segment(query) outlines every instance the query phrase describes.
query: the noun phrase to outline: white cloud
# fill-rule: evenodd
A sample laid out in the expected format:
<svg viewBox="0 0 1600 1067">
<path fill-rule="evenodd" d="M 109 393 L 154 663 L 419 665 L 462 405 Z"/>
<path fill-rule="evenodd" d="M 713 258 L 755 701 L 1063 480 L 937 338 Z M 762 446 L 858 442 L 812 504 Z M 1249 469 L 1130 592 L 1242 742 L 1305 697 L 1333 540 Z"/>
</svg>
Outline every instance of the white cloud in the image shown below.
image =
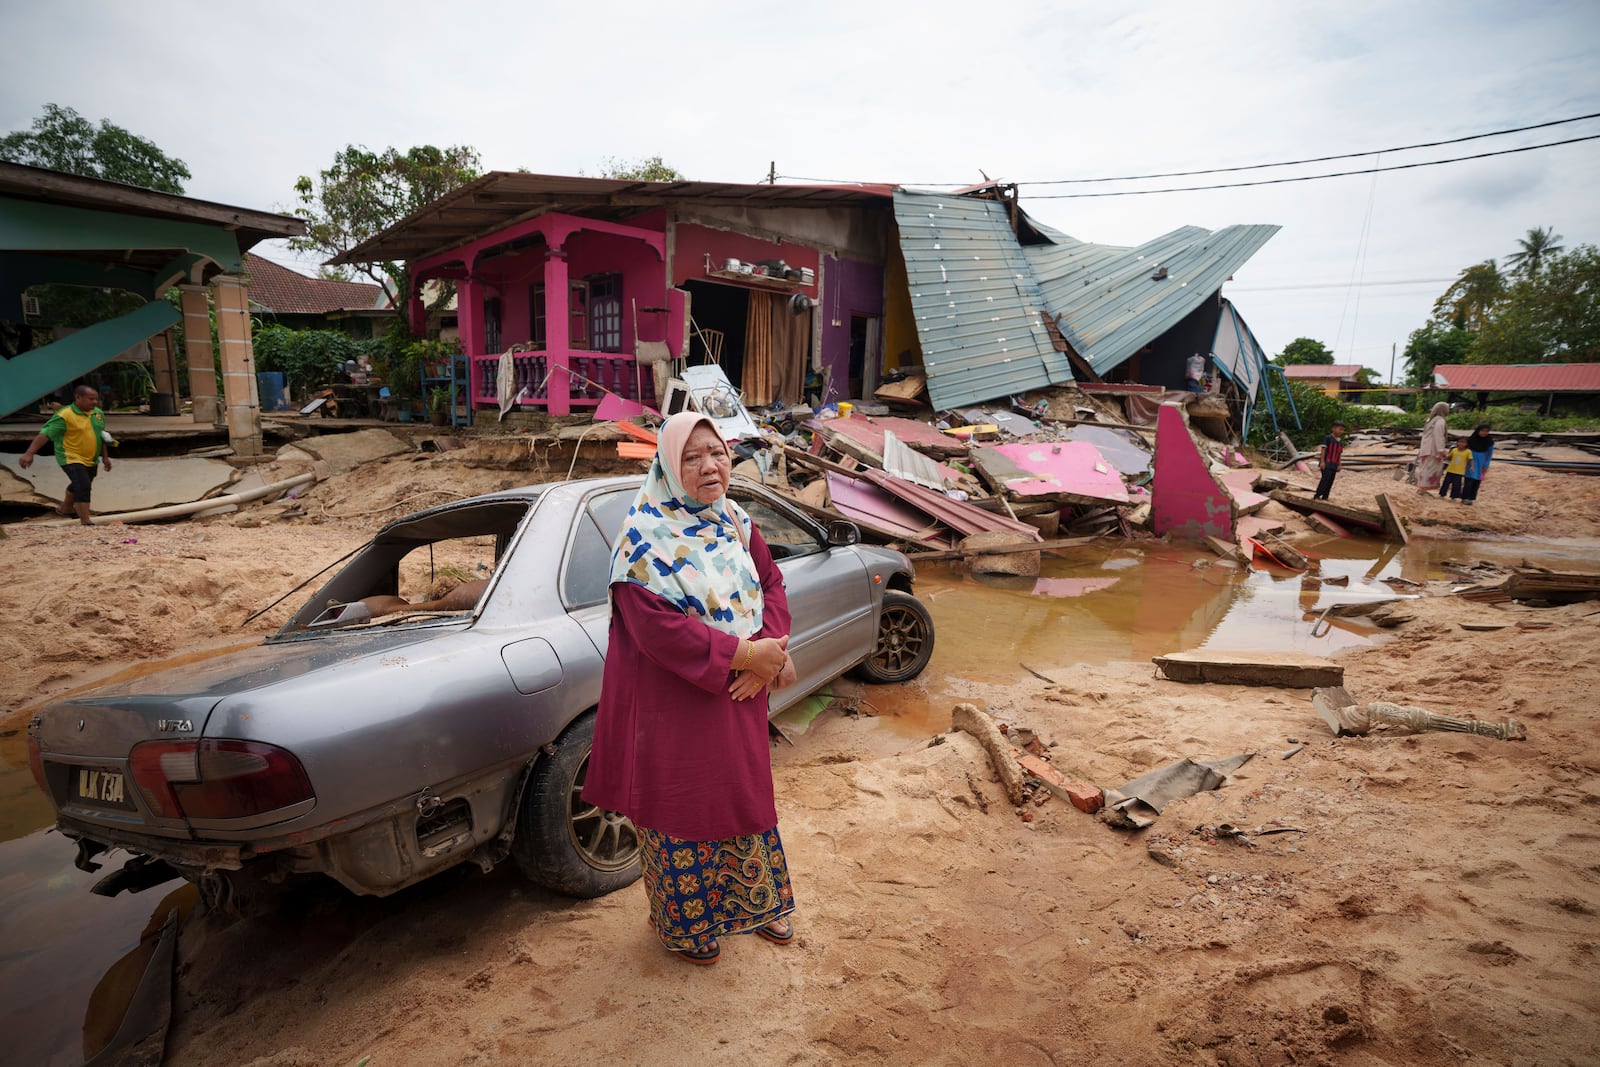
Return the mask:
<svg viewBox="0 0 1600 1067">
<path fill-rule="evenodd" d="M 246 8 L 174 1 L 156 19 L 129 5 L 39 4 L 7 11 L 9 54 L 0 71 L 0 131 L 24 127 L 50 101 L 145 134 L 192 168 L 191 195 L 259 208 L 291 208 L 295 178 L 322 169 L 343 145 L 471 144 L 492 168 L 592 174 L 606 157 L 662 156 L 694 178 L 755 182 L 774 160 L 782 175 L 918 182 L 1071 177 L 1251 164 L 1430 141 L 1600 110 L 1600 4 L 1577 2 L 1276 3 L 1161 2 L 1122 6 L 938 0 L 892 5 L 823 0 L 800 7 L 622 1 L 597 7 L 538 2 L 446 6 L 408 3 L 287 3 Z M 1237 275 L 1238 303 L 1264 345 L 1275 351 L 1298 335 L 1313 336 L 1386 374 L 1389 348 L 1422 322 L 1442 285 L 1373 286 L 1370 281 L 1450 278 L 1468 264 L 1509 253 L 1526 229 L 1550 224 L 1572 244 L 1600 241 L 1600 141 L 1491 160 L 1322 182 L 1117 199 L 1040 200 L 1052 187 L 1025 188 L 1025 206 L 1044 221 L 1085 239 L 1134 244 L 1184 224 L 1279 223 L 1284 229 Z M 1471 142 L 1428 158 L 1600 131 L 1600 120 L 1499 141 Z M 1367 165 L 1365 159 L 1283 171 L 1305 174 Z"/>
</svg>

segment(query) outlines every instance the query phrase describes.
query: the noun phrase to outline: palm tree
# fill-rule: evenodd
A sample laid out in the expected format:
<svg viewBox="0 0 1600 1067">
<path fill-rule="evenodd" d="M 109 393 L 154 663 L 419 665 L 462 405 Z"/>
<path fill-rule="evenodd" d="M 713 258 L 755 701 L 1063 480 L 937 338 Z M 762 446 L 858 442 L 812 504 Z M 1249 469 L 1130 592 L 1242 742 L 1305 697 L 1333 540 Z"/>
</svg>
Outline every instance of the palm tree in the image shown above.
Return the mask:
<svg viewBox="0 0 1600 1067">
<path fill-rule="evenodd" d="M 1526 237 L 1517 241 L 1521 250 L 1506 257 L 1506 263 L 1513 273 L 1528 275 L 1537 274 L 1544 260 L 1565 250 L 1560 243 L 1562 236 L 1553 232 L 1552 227 L 1530 229 Z"/>
<path fill-rule="evenodd" d="M 1505 292 L 1505 282 L 1492 258 L 1463 270 L 1454 283 L 1439 297 L 1434 306 L 1434 320 L 1444 326 L 1476 332 L 1482 329 L 1488 312 Z"/>
</svg>

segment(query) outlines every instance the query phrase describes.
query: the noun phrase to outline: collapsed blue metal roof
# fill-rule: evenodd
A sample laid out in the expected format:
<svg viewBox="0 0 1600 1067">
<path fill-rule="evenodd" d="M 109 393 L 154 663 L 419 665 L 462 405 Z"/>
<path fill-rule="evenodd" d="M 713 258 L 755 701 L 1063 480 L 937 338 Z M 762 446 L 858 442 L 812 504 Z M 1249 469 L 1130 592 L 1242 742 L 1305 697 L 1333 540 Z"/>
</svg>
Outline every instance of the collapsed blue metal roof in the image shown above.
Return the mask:
<svg viewBox="0 0 1600 1067">
<path fill-rule="evenodd" d="M 1057 318 L 1063 338 L 1098 374 L 1111 370 L 1170 329 L 1208 298 L 1280 228 L 1275 225 L 1232 225 L 1215 231 L 1186 226 L 1133 248 L 1087 243 L 1028 219 L 1045 243 L 1022 245 L 1010 226 L 1005 205 L 995 200 L 895 190 L 895 210 L 932 404 L 940 410 L 1073 380 L 1066 354 L 1056 350 L 1039 314 L 1042 310 Z"/>
<path fill-rule="evenodd" d="M 1066 355 L 1056 350 L 1040 316 L 1046 304 L 1008 220 L 1005 206 L 997 201 L 896 190 L 893 198 L 931 404 L 941 411 L 1073 379 Z"/>
<path fill-rule="evenodd" d="M 1186 226 L 1132 248 L 1086 244 L 1033 224 L 1040 233 L 1058 243 L 1027 246 L 1024 251 L 1051 313 L 1061 315 L 1060 329 L 1072 347 L 1098 374 L 1112 369 L 1175 325 L 1219 289 L 1221 285 L 1280 229 L 1275 225 L 1235 225 L 1212 231 Z"/>
</svg>

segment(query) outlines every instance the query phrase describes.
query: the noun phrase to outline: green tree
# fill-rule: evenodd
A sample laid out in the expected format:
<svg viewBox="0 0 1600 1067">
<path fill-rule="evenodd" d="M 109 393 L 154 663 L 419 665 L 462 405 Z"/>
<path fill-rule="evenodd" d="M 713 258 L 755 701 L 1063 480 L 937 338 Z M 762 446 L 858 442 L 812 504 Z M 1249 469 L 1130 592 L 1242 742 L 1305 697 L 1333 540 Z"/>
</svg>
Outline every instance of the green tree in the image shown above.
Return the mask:
<svg viewBox="0 0 1600 1067">
<path fill-rule="evenodd" d="M 362 352 L 362 345 L 346 334 L 333 330 L 296 330 L 277 324 L 259 324 L 254 332 L 253 349 L 258 370 L 284 373 L 292 395 L 304 396 L 312 389 L 331 380 L 345 361 L 356 359 Z"/>
<path fill-rule="evenodd" d="M 351 144 L 337 154 L 331 167 L 321 171 L 317 179 L 302 175 L 294 185 L 301 204 L 293 212 L 308 222 L 307 234 L 289 241 L 296 250 L 313 252 L 332 258 L 349 251 L 439 197 L 477 178 L 481 161 L 475 149 L 465 146 L 442 148 L 424 144 L 402 152 L 392 146 L 379 153 Z M 405 263 L 387 261 L 355 266 L 357 271 L 396 294 L 396 313 L 404 320 L 406 302 L 410 294 L 410 270 Z"/>
<path fill-rule="evenodd" d="M 1494 260 L 1490 259 L 1463 270 L 1456 280 L 1435 302 L 1431 322 L 1475 332 L 1480 330 L 1490 310 L 1505 292 L 1506 283 Z"/>
<path fill-rule="evenodd" d="M 1334 361 L 1333 354 L 1319 341 L 1305 337 L 1300 337 L 1288 343 L 1280 354 L 1276 357 L 1275 362 L 1282 366 L 1311 364 L 1320 365 L 1332 365 Z"/>
<path fill-rule="evenodd" d="M 1540 270 L 1530 270 L 1519 278 L 1489 312 L 1480 331 L 1473 362 L 1490 363 L 1586 362 L 1600 360 L 1600 249 L 1586 243 L 1567 253 L 1549 254 Z"/>
<path fill-rule="evenodd" d="M 1520 250 L 1506 257 L 1506 262 L 1512 273 L 1518 275 L 1536 275 L 1545 261 L 1565 250 L 1560 243 L 1562 236 L 1554 233 L 1551 227 L 1529 229 L 1526 237 L 1518 240 Z"/>
<path fill-rule="evenodd" d="M 174 194 L 183 194 L 183 183 L 193 176 L 183 161 L 169 156 L 152 142 L 104 119 L 96 126 L 73 109 L 47 103 L 29 130 L 17 131 L 0 138 L 0 160 L 89 177 L 104 179 Z"/>
<path fill-rule="evenodd" d="M 670 165 L 658 154 L 647 158 L 628 161 L 606 156 L 598 177 L 621 180 L 671 182 L 687 181 L 685 175 Z"/>
<path fill-rule="evenodd" d="M 1403 356 L 1406 367 L 1405 385 L 1431 389 L 1433 382 L 1434 368 L 1439 365 L 1460 364 L 1472 361 L 1471 354 L 1478 336 L 1464 329 L 1432 322 L 1412 332 Z"/>
</svg>

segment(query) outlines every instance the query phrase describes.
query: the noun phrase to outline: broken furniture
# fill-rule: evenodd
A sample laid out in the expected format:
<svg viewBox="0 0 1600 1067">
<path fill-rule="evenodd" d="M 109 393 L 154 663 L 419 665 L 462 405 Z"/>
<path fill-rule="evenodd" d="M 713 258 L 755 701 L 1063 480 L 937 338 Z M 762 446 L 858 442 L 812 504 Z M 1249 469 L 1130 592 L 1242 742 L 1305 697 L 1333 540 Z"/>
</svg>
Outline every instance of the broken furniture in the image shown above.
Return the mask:
<svg viewBox="0 0 1600 1067">
<path fill-rule="evenodd" d="M 1316 689 L 1311 696 L 1313 706 L 1335 736 L 1367 734 L 1376 727 L 1389 726 L 1412 732 L 1436 731 L 1474 734 L 1504 740 L 1526 740 L 1526 727 L 1512 718 L 1500 723 L 1438 715 L 1416 706 L 1401 705 L 1386 701 L 1359 703 L 1341 686 Z"/>
</svg>

